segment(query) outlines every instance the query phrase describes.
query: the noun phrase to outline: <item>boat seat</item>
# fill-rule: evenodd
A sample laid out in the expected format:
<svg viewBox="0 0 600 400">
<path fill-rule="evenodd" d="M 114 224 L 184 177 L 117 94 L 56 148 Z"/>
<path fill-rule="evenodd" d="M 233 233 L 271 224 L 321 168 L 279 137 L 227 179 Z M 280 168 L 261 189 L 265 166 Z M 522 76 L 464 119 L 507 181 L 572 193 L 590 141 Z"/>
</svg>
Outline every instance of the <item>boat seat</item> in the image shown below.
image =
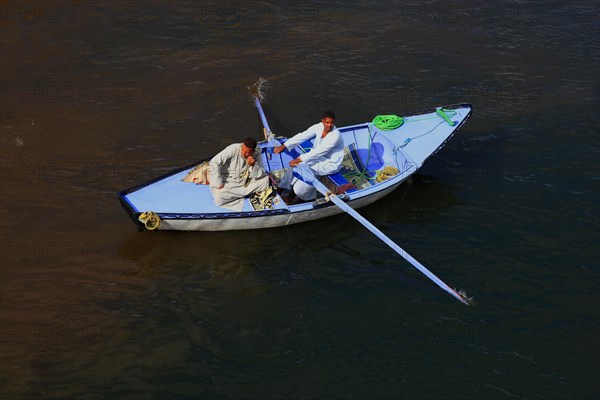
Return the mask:
<svg viewBox="0 0 600 400">
<path fill-rule="evenodd" d="M 331 174 L 326 177 L 328 178 L 339 187 L 345 184 L 350 183 L 343 175 L 339 173 L 334 173 L 336 174 Z M 350 189 L 350 191 L 354 191 L 357 189 Z"/>
</svg>

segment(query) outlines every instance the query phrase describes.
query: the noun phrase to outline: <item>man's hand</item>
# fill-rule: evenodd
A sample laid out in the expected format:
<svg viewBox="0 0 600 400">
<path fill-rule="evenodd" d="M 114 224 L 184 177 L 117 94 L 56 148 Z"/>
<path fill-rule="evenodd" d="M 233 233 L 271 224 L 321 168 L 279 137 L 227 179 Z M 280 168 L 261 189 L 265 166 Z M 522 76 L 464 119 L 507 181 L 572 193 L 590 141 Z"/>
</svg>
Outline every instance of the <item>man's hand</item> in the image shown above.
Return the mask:
<svg viewBox="0 0 600 400">
<path fill-rule="evenodd" d="M 217 189 L 219 190 L 224 188 L 224 185 L 222 185 L 216 188 Z"/>
<path fill-rule="evenodd" d="M 273 151 L 274 151 L 275 154 L 279 154 L 286 150 L 285 144 L 280 146 L 274 147 Z"/>
<path fill-rule="evenodd" d="M 249 166 L 253 166 L 254 165 L 256 161 L 255 160 L 252 156 L 248 156 L 246 159 L 246 163 L 247 162 Z"/>
<path fill-rule="evenodd" d="M 300 157 L 297 158 L 289 162 L 289 165 L 292 167 L 294 167 L 301 163 L 303 161 L 300 158 Z"/>
</svg>

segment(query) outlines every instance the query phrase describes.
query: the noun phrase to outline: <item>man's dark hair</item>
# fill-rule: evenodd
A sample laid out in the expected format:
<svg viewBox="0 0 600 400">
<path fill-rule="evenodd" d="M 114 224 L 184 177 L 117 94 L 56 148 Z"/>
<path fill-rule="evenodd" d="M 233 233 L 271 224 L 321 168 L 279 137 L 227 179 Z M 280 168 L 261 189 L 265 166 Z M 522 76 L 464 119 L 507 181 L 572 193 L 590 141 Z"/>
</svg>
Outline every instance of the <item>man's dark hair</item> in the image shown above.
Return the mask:
<svg viewBox="0 0 600 400">
<path fill-rule="evenodd" d="M 256 149 L 257 143 L 258 142 L 254 139 L 249 137 L 246 137 L 243 141 L 243 143 L 247 148 Z"/>
<path fill-rule="evenodd" d="M 335 113 L 332 111 L 324 111 L 322 115 L 322 119 L 329 118 L 331 118 L 335 120 Z"/>
</svg>

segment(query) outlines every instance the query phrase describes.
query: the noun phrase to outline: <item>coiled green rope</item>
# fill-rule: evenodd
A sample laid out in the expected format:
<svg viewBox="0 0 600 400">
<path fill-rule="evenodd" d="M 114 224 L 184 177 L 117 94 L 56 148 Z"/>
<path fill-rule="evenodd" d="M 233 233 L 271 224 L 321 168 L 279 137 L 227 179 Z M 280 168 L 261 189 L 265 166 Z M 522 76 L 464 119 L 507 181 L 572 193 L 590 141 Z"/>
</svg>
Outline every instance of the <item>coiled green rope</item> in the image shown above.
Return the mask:
<svg viewBox="0 0 600 400">
<path fill-rule="evenodd" d="M 372 122 L 378 129 L 386 131 L 395 129 L 401 126 L 404 122 L 404 118 L 396 115 L 377 115 Z"/>
</svg>

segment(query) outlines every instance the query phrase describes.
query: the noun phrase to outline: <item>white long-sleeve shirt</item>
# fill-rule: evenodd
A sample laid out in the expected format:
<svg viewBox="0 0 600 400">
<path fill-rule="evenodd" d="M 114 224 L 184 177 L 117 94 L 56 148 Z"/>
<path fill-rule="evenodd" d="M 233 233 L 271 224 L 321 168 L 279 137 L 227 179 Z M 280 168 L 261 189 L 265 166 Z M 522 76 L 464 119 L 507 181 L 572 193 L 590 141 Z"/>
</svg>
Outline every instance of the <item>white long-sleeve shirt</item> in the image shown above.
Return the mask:
<svg viewBox="0 0 600 400">
<path fill-rule="evenodd" d="M 323 138 L 321 136 L 324 129 L 324 124 L 320 122 L 299 133 L 286 141 L 284 146 L 289 150 L 310 139 L 314 138 L 313 148 L 308 152 L 300 155 L 300 159 L 310 167 L 313 171 L 319 175 L 325 175 L 335 173 L 340 169 L 344 155 L 344 142 L 338 129 L 334 126 L 332 130 Z"/>
</svg>

